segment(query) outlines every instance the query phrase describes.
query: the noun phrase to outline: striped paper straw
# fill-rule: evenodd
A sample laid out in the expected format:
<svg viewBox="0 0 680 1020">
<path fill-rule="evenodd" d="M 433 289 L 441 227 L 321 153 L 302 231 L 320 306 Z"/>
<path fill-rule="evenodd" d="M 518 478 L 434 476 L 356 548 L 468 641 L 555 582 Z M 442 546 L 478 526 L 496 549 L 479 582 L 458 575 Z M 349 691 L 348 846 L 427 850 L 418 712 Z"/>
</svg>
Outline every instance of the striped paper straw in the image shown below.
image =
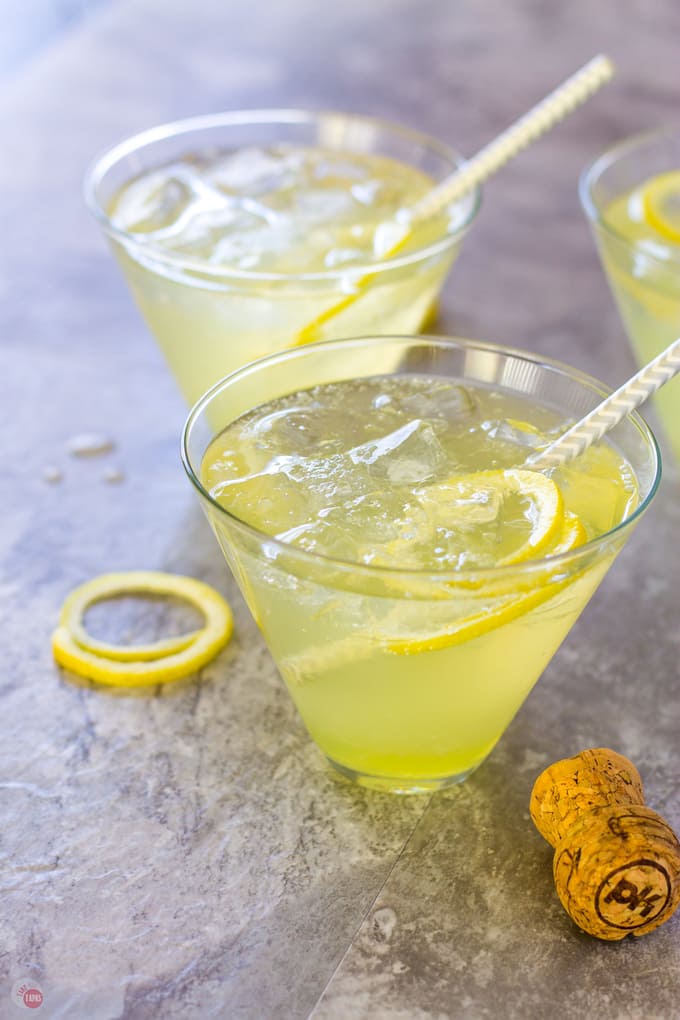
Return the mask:
<svg viewBox="0 0 680 1020">
<path fill-rule="evenodd" d="M 526 462 L 526 466 L 540 470 L 558 467 L 582 453 L 593 443 L 614 427 L 680 371 L 680 337 L 665 350 L 547 448 L 531 456 Z"/>
<path fill-rule="evenodd" d="M 477 185 L 482 183 L 592 95 L 613 76 L 615 70 L 612 61 L 605 55 L 600 54 L 587 63 L 468 161 L 455 173 L 447 178 L 408 210 L 404 218 L 411 222 L 434 215 Z"/>
<path fill-rule="evenodd" d="M 584 102 L 613 76 L 615 68 L 609 57 L 599 54 L 554 90 L 457 170 L 411 207 L 400 211 L 394 219 L 382 223 L 377 229 L 382 231 L 381 260 L 392 258 L 403 248 L 411 235 L 413 224 L 443 210 L 448 205 L 486 180 L 529 145 Z M 305 344 L 317 340 L 324 325 L 358 300 L 375 278 L 375 271 L 370 271 L 354 282 L 355 290 L 332 305 L 301 329 L 296 338 L 296 344 Z"/>
</svg>

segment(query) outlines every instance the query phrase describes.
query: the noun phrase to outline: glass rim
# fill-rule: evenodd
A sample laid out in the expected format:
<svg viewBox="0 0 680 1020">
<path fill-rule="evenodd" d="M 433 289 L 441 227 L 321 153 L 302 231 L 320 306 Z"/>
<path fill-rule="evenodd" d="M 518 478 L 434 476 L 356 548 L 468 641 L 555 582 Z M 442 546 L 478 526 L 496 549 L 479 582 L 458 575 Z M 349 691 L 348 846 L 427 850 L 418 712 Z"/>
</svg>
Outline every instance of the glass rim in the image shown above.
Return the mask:
<svg viewBox="0 0 680 1020">
<path fill-rule="evenodd" d="M 355 577 L 393 579 L 397 577 L 430 581 L 435 584 L 444 580 L 469 582 L 530 573 L 548 568 L 560 567 L 579 559 L 584 559 L 613 537 L 630 529 L 651 503 L 661 480 L 661 458 L 657 441 L 650 427 L 636 411 L 625 418 L 635 426 L 651 452 L 653 475 L 647 494 L 630 515 L 611 528 L 572 550 L 556 555 L 528 559 L 515 564 L 483 568 L 453 569 L 449 567 L 431 569 L 371 565 L 306 550 L 282 541 L 239 518 L 219 503 L 202 484 L 199 473 L 194 469 L 189 451 L 190 436 L 200 416 L 220 393 L 241 379 L 282 361 L 303 357 L 310 351 L 340 345 L 347 349 L 364 346 L 369 342 L 403 342 L 404 346 L 438 347 L 479 350 L 514 358 L 567 376 L 603 398 L 614 392 L 597 379 L 556 359 L 549 358 L 520 349 L 490 342 L 458 337 L 419 334 L 411 336 L 403 335 L 368 336 L 324 341 L 276 352 L 235 370 L 214 384 L 191 408 L 182 431 L 180 453 L 183 466 L 199 497 L 237 529 L 277 550 L 277 554 L 283 554 L 313 566 L 324 565 L 333 570 L 350 573 Z"/>
<path fill-rule="evenodd" d="M 648 143 L 675 136 L 680 140 L 680 129 L 671 125 L 666 125 L 655 129 L 630 136 L 612 146 L 603 152 L 586 166 L 579 175 L 578 191 L 581 204 L 589 220 L 594 223 L 607 234 L 628 248 L 638 251 L 647 259 L 667 269 L 669 265 L 680 264 L 680 245 L 670 246 L 668 257 L 661 258 L 652 251 L 640 240 L 632 239 L 614 227 L 603 216 L 600 207 L 593 197 L 593 188 L 601 176 L 621 158 Z"/>
<path fill-rule="evenodd" d="M 255 124 L 271 124 L 304 125 L 332 118 L 372 125 L 437 154 L 458 170 L 466 164 L 467 159 L 450 146 L 426 133 L 400 125 L 379 117 L 332 110 L 309 110 L 283 107 L 245 109 L 193 116 L 163 123 L 136 133 L 111 146 L 94 158 L 86 170 L 83 181 L 83 196 L 87 208 L 108 236 L 145 257 L 176 270 L 181 269 L 208 280 L 233 280 L 256 283 L 333 282 L 359 274 L 384 272 L 408 266 L 454 247 L 465 235 L 480 209 L 482 192 L 478 184 L 463 197 L 472 196 L 470 209 L 463 222 L 436 241 L 407 253 L 375 262 L 365 262 L 345 268 L 302 273 L 262 272 L 211 265 L 203 260 L 168 252 L 163 246 L 141 242 L 138 235 L 115 225 L 99 200 L 98 190 L 105 175 L 121 160 L 142 147 L 171 138 L 207 129 Z"/>
</svg>

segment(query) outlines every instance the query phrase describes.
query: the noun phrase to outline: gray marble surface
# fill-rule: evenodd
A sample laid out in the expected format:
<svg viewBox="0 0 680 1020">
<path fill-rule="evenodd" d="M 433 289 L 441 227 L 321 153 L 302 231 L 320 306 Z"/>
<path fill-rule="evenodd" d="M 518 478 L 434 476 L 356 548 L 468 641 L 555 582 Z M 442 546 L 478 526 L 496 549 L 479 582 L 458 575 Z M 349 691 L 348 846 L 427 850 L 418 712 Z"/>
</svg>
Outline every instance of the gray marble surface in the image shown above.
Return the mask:
<svg viewBox="0 0 680 1020">
<path fill-rule="evenodd" d="M 439 330 L 515 344 L 566 360 L 613 383 L 629 374 L 632 363 L 576 197 L 577 172 L 599 149 L 632 132 L 677 117 L 679 12 L 672 0 L 625 0 L 594 5 L 462 0 L 347 0 L 343 3 L 112 0 L 71 23 L 4 77 L 0 101 L 0 308 L 3 522 L 0 532 L 3 668 L 0 672 L 0 1003 L 1 1019 L 25 1016 L 11 990 L 22 978 L 43 990 L 36 1016 L 82 1020 L 236 1018 L 435 1020 L 543 1017 L 654 1020 L 680 1017 L 680 915 L 646 938 L 604 945 L 578 932 L 559 906 L 552 886 L 549 849 L 530 825 L 528 801 L 533 780 L 546 763 L 590 745 L 612 745 L 638 763 L 651 805 L 680 827 L 679 563 L 680 487 L 670 458 L 657 500 L 581 620 L 487 763 L 462 786 L 433 797 L 402 799 L 355 789 L 330 773 L 305 733 L 222 562 L 178 463 L 178 435 L 186 410 L 80 198 L 82 172 L 96 151 L 138 129 L 183 115 L 244 106 L 295 104 L 370 112 L 425 129 L 470 154 L 598 50 L 607 50 L 620 66 L 617 81 L 488 184 L 482 213 L 444 294 Z M 97 573 L 130 568 L 168 569 L 201 577 L 225 592 L 236 609 L 234 642 L 196 679 L 142 696 L 119 697 L 75 682 L 52 663 L 48 638 L 66 592 Z M 132 639 L 181 623 L 179 616 L 126 607 L 116 625 Z M 70 437 L 91 430 L 112 436 L 117 446 L 106 458 L 78 461 L 66 452 Z"/>
</svg>

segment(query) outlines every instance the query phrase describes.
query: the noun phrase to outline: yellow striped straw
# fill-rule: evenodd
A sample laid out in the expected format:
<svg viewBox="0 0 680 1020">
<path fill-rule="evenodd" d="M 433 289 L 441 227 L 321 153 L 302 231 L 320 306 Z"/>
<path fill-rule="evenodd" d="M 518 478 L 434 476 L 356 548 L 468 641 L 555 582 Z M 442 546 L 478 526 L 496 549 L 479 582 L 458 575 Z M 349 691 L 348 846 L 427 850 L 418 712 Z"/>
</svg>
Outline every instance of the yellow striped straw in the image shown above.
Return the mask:
<svg viewBox="0 0 680 1020">
<path fill-rule="evenodd" d="M 409 209 L 402 209 L 394 220 L 381 225 L 388 245 L 381 257 L 385 259 L 397 254 L 406 244 L 411 234 L 412 225 L 437 213 L 491 176 L 529 145 L 584 102 L 612 77 L 615 69 L 611 59 L 601 54 L 591 60 L 475 155 L 454 173 L 445 179 Z M 378 272 L 368 272 L 355 283 L 356 289 L 318 316 L 301 330 L 296 339 L 298 345 L 318 340 L 321 327 L 361 297 L 362 292 L 377 276 Z"/>
<path fill-rule="evenodd" d="M 646 400 L 680 371 L 680 337 L 581 420 L 569 429 L 552 444 L 528 458 L 525 466 L 540 470 L 558 467 L 582 453 Z"/>
</svg>

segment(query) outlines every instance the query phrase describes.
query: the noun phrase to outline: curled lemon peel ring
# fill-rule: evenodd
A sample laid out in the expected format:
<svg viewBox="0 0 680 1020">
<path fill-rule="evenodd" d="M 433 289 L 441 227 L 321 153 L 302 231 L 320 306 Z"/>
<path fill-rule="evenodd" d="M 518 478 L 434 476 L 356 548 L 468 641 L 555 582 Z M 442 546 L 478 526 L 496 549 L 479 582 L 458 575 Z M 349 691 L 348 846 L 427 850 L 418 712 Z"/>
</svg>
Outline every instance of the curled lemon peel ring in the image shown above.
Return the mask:
<svg viewBox="0 0 680 1020">
<path fill-rule="evenodd" d="M 104 574 L 90 580 L 72 591 L 63 603 L 59 623 L 69 631 L 77 644 L 86 651 L 118 661 L 142 661 L 159 659 L 189 647 L 197 639 L 203 627 L 185 634 L 151 643 L 131 646 L 112 644 L 92 637 L 85 628 L 83 618 L 88 608 L 95 603 L 122 595 L 145 594 L 177 597 L 190 603 L 200 611 L 207 622 L 209 608 L 216 598 L 223 604 L 221 597 L 209 586 L 192 578 L 155 571 L 134 571 L 130 572 Z"/>
<path fill-rule="evenodd" d="M 233 618 L 229 605 L 213 588 L 193 578 L 153 571 L 138 571 L 102 575 L 74 590 L 64 603 L 59 625 L 52 635 L 52 648 L 55 659 L 59 664 L 77 674 L 104 684 L 123 686 L 143 686 L 179 679 L 199 669 L 214 657 L 229 640 L 233 629 Z M 141 593 L 180 597 L 197 607 L 206 619 L 203 627 L 190 633 L 150 644 L 135 646 L 115 645 L 93 639 L 84 628 L 82 617 L 89 605 L 101 600 L 125 594 Z"/>
</svg>

